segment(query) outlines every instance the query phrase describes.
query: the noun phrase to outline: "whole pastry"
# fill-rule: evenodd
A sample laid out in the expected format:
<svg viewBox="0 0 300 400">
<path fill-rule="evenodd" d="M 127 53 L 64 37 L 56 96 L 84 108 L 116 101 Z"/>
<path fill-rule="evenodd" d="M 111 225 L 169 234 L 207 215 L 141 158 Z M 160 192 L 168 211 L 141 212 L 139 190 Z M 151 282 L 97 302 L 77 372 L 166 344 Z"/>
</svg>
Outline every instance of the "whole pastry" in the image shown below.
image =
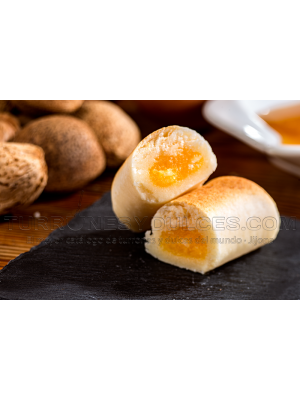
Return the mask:
<svg viewBox="0 0 300 400">
<path fill-rule="evenodd" d="M 93 131 L 85 122 L 70 116 L 64 116 L 54 115 L 37 119 L 25 126 L 17 135 L 15 139 L 16 142 L 31 143 L 39 146 L 43 148 L 49 172 L 48 183 L 46 189 L 48 191 L 70 191 L 78 189 L 82 187 L 102 173 L 105 167 L 105 155 Z"/>
<path fill-rule="evenodd" d="M 72 113 L 79 109 L 85 100 L 11 100 L 12 104 L 17 107 L 23 111 L 31 113 L 32 112 L 37 112 L 62 113 Z"/>
<path fill-rule="evenodd" d="M 40 147 L 30 144 L 8 143 L 2 143 L 0 146 L 0 213 L 5 214 L 11 209 L 17 206 L 30 204 L 41 194 L 47 182 L 47 167 L 44 156 L 44 152 Z"/>
<path fill-rule="evenodd" d="M 151 223 L 152 231 L 146 232 L 146 251 L 155 257 L 167 263 L 197 272 L 204 273 L 252 251 L 275 240 L 279 231 L 280 223 L 280 216 L 274 200 L 265 190 L 255 183 L 244 178 L 229 176 L 224 176 L 212 180 L 205 185 L 168 203 L 157 211 Z"/>
<path fill-rule="evenodd" d="M 92 128 L 96 134 L 105 152 L 107 160 L 107 165 L 110 167 L 116 167 L 122 164 L 138 144 L 141 139 L 140 130 L 134 121 L 118 106 L 112 102 L 95 100 L 97 101 L 86 101 L 81 108 L 75 115 L 87 122 Z"/>
</svg>

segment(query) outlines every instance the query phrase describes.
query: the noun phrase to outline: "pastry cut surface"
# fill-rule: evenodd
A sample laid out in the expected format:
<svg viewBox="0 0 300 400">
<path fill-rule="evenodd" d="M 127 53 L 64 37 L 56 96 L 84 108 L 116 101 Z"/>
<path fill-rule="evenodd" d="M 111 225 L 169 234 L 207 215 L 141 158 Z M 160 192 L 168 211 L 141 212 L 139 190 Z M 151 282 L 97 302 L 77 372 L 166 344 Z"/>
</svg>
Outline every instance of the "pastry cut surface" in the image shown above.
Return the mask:
<svg viewBox="0 0 300 400">
<path fill-rule="evenodd" d="M 161 236 L 161 244 L 162 250 L 174 255 L 177 256 L 189 258 L 193 258 L 203 260 L 207 257 L 208 248 L 204 235 L 202 235 L 196 231 L 190 231 L 187 229 L 182 228 L 178 228 L 178 229 L 162 231 Z"/>
<path fill-rule="evenodd" d="M 193 130 L 177 126 L 170 126 L 156 131 L 145 138 L 127 159 L 115 177 L 112 188 L 112 199 L 114 212 L 121 219 L 127 219 L 128 225 L 133 231 L 143 231 L 150 228 L 151 219 L 157 210 L 167 202 L 203 184 L 216 168 L 217 164 L 216 158 L 209 144 L 203 137 Z"/>
<path fill-rule="evenodd" d="M 149 171 L 149 175 L 151 182 L 155 185 L 159 187 L 168 187 L 187 178 L 191 174 L 195 173 L 200 169 L 203 164 L 203 159 L 200 153 L 191 149 L 186 149 L 183 147 L 178 149 L 178 154 L 170 156 L 166 154 L 159 155 L 155 160 Z"/>
<path fill-rule="evenodd" d="M 192 191 L 168 203 L 158 210 L 152 220 L 152 232 L 147 230 L 145 248 L 148 253 L 164 262 L 183 268 L 198 272 L 204 273 L 273 241 L 278 234 L 280 223 L 280 217 L 275 202 L 267 192 L 255 183 L 243 178 L 229 176 L 214 179 L 201 188 Z"/>
</svg>

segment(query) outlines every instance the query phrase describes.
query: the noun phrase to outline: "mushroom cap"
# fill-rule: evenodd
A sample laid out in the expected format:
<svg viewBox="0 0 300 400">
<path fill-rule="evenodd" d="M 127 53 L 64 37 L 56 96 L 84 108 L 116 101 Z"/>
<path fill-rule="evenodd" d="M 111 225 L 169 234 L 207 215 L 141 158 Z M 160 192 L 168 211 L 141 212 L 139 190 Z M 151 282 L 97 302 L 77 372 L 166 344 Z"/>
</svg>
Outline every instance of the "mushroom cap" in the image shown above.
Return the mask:
<svg viewBox="0 0 300 400">
<path fill-rule="evenodd" d="M 107 160 L 107 165 L 110 167 L 117 167 L 122 164 L 135 148 L 141 140 L 141 136 L 140 131 L 137 125 L 130 116 L 123 111 L 119 106 L 111 102 L 107 101 L 93 100 L 95 101 L 86 101 L 81 108 L 76 114 L 77 117 L 87 122 L 95 132 L 99 141 L 105 152 Z"/>
<path fill-rule="evenodd" d="M 12 140 L 15 136 L 16 132 L 20 129 L 20 125 L 18 119 L 16 118 L 11 114 L 7 112 L 3 112 L 1 113 L 0 114 L 0 142 L 6 142 Z"/>
<path fill-rule="evenodd" d="M 45 157 L 48 168 L 48 183 L 46 189 L 48 191 L 70 191 L 78 189 L 82 187 L 102 173 L 105 168 L 105 155 L 92 129 L 83 121 L 71 116 L 53 115 L 34 120 L 24 127 L 17 135 L 15 139 L 16 142 L 31 143 L 42 147 L 45 153 Z"/>
<path fill-rule="evenodd" d="M 47 183 L 47 167 L 44 156 L 44 151 L 39 147 L 31 144 L 9 143 L 4 143 L 0 145 L 0 213 L 4 214 L 14 207 L 21 205 L 27 205 L 32 203 L 41 194 Z"/>
</svg>

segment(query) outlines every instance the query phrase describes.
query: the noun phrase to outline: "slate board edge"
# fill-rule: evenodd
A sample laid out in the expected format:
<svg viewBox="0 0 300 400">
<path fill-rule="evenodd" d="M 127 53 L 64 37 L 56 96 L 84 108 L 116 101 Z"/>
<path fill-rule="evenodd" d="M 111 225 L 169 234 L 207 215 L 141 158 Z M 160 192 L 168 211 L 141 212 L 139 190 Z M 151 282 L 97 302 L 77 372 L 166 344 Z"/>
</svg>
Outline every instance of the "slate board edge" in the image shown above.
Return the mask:
<svg viewBox="0 0 300 400">
<path fill-rule="evenodd" d="M 50 239 L 55 239 L 60 233 L 59 228 L 49 234 L 46 239 L 45 239 L 40 243 L 38 245 L 34 246 L 28 251 L 20 254 L 20 255 L 13 259 L 8 262 L 6 266 L 4 266 L 0 272 L 0 277 L 3 272 L 8 268 L 11 263 L 22 259 L 24 255 L 32 252 L 46 245 Z M 103 195 L 100 199 L 95 202 L 88 207 L 78 213 L 78 211 L 74 216 L 72 220 L 73 220 L 79 217 L 83 213 L 94 207 L 97 203 L 100 205 L 108 199 L 110 199 L 110 195 L 111 196 L 110 192 L 107 192 L 103 194 Z M 67 225 L 63 226 L 66 227 Z"/>
<path fill-rule="evenodd" d="M 268 286 L 264 285 L 264 281 L 268 282 L 271 275 L 266 275 L 263 280 L 260 273 L 262 272 L 266 273 L 270 271 L 264 269 L 264 267 L 262 271 L 260 268 L 260 262 L 265 263 L 264 255 L 259 261 L 254 264 L 252 258 L 252 267 L 255 267 L 255 275 L 253 275 L 254 279 L 249 281 L 250 284 L 256 284 L 257 279 L 259 280 L 259 284 L 258 291 L 256 291 L 256 287 L 254 285 L 255 293 L 248 292 L 240 286 L 248 285 L 248 281 L 239 281 L 240 277 L 244 278 L 239 274 L 244 274 L 244 267 L 245 261 L 244 257 L 251 257 L 251 254 L 256 258 L 257 256 L 256 252 L 246 255 L 231 262 L 238 265 L 229 266 L 231 265 L 226 266 L 224 271 L 215 274 L 216 270 L 212 271 L 210 277 L 210 274 L 201 275 L 201 277 L 197 276 L 200 274 L 195 274 L 190 271 L 185 271 L 185 273 L 181 274 L 178 269 L 168 264 L 163 263 L 159 262 L 160 265 L 157 264 L 157 259 L 152 258 L 147 261 L 151 264 L 149 265 L 154 264 L 154 268 L 158 268 L 153 276 L 154 280 L 152 278 L 152 286 L 153 287 L 149 286 L 149 291 L 145 293 L 144 297 L 145 284 L 140 282 L 136 277 L 138 277 L 138 274 L 134 274 L 135 279 L 133 283 L 133 281 L 129 275 L 129 280 L 123 280 L 121 279 L 119 283 L 123 284 L 123 288 L 118 288 L 119 293 L 115 296 L 116 292 L 109 293 L 107 298 L 107 292 L 104 291 L 100 293 L 100 297 L 96 292 L 95 296 L 105 299 L 133 299 L 137 298 L 142 299 L 168 299 L 173 300 L 174 298 L 173 293 L 179 299 L 185 300 L 186 299 L 190 299 L 192 294 L 192 299 L 199 300 L 206 299 L 204 300 L 219 299 L 229 300 L 232 299 L 258 299 L 300 299 L 300 293 L 299 291 L 300 287 L 300 271 L 298 267 L 295 271 L 294 267 L 298 266 L 300 267 L 298 260 L 300 260 L 300 250 L 297 245 L 298 251 L 296 251 L 295 247 L 290 247 L 289 243 L 293 246 L 296 244 L 291 241 L 284 244 L 283 248 L 285 253 L 289 250 L 290 254 L 284 254 L 284 258 L 287 255 L 292 254 L 294 258 L 297 258 L 296 263 L 292 260 L 289 261 L 290 266 L 289 270 L 285 269 L 284 275 L 280 274 L 281 267 L 278 264 L 279 270 L 276 266 L 276 269 L 280 272 L 274 277 L 278 280 L 270 281 Z M 56 240 L 61 237 L 64 237 L 65 230 L 67 231 L 70 227 L 70 220 L 67 225 L 63 227 L 67 229 L 62 230 L 58 229 L 50 233 L 48 237 L 42 242 L 25 253 L 23 253 L 15 259 L 10 261 L 7 265 L 10 268 L 3 268 L 0 272 L 0 279 L 1 281 L 3 276 L 5 282 L 5 273 L 10 273 L 13 266 L 14 261 L 16 261 L 16 264 L 23 264 L 24 260 L 25 259 L 31 256 L 28 255 L 39 249 L 40 250 L 46 247 L 49 242 L 49 238 Z M 98 200 L 93 204 L 87 208 L 75 214 L 73 219 L 72 219 L 75 223 L 79 223 L 81 216 L 85 217 L 85 214 L 89 214 L 91 208 L 92 213 L 98 207 L 105 207 L 109 206 L 112 213 L 111 206 L 111 197 L 108 191 L 102 198 Z M 54 296 L 48 292 L 48 296 L 43 294 L 41 297 L 29 297 L 26 299 L 78 299 L 91 299 L 91 297 L 85 297 L 86 293 L 83 294 L 79 293 L 79 297 L 77 297 L 77 291 L 75 297 L 62 297 L 57 298 L 56 294 L 59 292 L 55 292 L 55 296 Z M 212 282 L 216 287 L 210 286 L 213 291 L 217 290 L 219 286 L 224 288 L 227 287 L 231 289 L 225 295 L 224 291 L 215 293 L 199 291 L 202 288 L 198 285 L 204 285 L 209 284 L 209 282 L 203 283 L 203 279 L 207 281 L 212 278 L 213 282 L 211 280 L 210 285 Z M 291 277 L 293 278 L 292 283 L 288 283 L 288 286 L 282 284 L 286 277 L 291 278 L 285 274 L 290 271 L 291 273 Z M 6 294 L 2 293 L 0 299 L 6 300 L 11 299 L 23 299 L 19 297 L 6 297 Z M 276 257 L 276 252 L 274 257 L 273 250 L 272 249 L 269 260 L 272 260 L 272 264 L 274 264 Z M 266 254 L 270 253 L 267 248 L 271 249 L 273 246 L 273 244 L 269 246 L 264 246 L 262 249 L 268 250 Z M 165 292 L 165 288 L 169 288 L 164 284 L 170 285 L 171 291 L 170 293 Z M 169 269 L 169 273 L 165 273 L 165 271 L 160 275 L 160 269 Z M 179 281 L 180 287 L 174 291 L 173 282 L 177 286 Z M 190 284 L 189 280 L 191 279 L 192 275 L 195 276 L 195 283 L 193 277 L 193 285 Z M 182 278 L 184 278 L 186 282 L 186 287 L 182 287 Z M 250 278 L 252 273 L 251 268 L 247 268 L 248 272 L 250 273 Z M 298 231 L 300 231 L 300 223 L 299 219 L 297 223 L 298 225 Z M 23 286 L 26 293 L 30 286 L 30 283 L 29 287 Z M 160 281 L 156 280 L 159 275 L 161 280 Z M 140 294 L 142 288 L 143 294 L 142 298 Z M 94 287 L 89 288 L 89 290 L 93 291 Z M 139 267 L 138 265 L 137 273 L 140 271 Z M 232 291 L 232 285 L 236 285 L 235 286 Z M 144 250 L 140 249 L 144 255 Z M 281 260 L 285 263 L 285 258 Z M 239 268 L 235 271 L 234 269 L 235 267 Z M 126 274 L 131 271 L 126 270 Z M 190 276 L 185 276 L 188 272 Z M 162 293 L 158 294 L 159 289 Z M 298 285 L 295 288 L 295 282 Z M 290 290 L 290 286 L 292 290 L 288 292 L 287 290 Z M 286 243 L 287 238 L 285 236 L 285 241 Z M 271 263 L 268 267 L 272 267 Z M 250 290 L 250 287 L 245 288 Z M 147 268 L 147 275 L 149 275 Z M 222 276 L 224 272 L 226 275 Z M 136 257 L 135 260 L 139 260 Z M 23 268 L 21 265 L 21 271 Z M 172 283 L 172 275 L 173 277 L 173 281 Z M 164 290 L 161 290 L 162 286 Z M 248 294 L 251 293 L 250 297 Z M 13 282 L 15 281 L 13 277 Z M 160 282 L 162 284 L 159 286 Z M 131 292 L 132 288 L 134 290 Z M 93 297 L 95 299 L 98 297 Z M 234 278 L 234 281 L 231 279 Z M 103 283 L 106 284 L 106 281 Z M 3 270 L 3 274 L 1 274 Z M 109 279 L 111 278 L 109 275 Z M 243 282 L 243 284 L 239 283 Z M 124 292 L 124 288 L 126 289 Z M 153 288 L 155 289 L 153 292 Z M 101 288 L 102 291 L 102 285 Z"/>
</svg>

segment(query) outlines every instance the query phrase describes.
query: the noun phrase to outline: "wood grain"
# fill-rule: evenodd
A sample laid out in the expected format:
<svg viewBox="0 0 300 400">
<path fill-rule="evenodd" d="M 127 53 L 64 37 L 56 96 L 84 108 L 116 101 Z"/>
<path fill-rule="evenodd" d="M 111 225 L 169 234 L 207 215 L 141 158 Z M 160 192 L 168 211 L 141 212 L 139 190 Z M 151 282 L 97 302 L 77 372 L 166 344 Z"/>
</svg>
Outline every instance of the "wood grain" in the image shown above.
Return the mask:
<svg viewBox="0 0 300 400">
<path fill-rule="evenodd" d="M 61 224 L 65 224 L 77 213 L 90 205 L 100 198 L 105 192 L 110 191 L 111 185 L 115 172 L 114 170 L 107 170 L 99 178 L 81 190 L 74 193 L 61 195 L 43 193 L 39 199 L 29 207 L 16 210 L 10 215 L 0 216 L 0 269 L 4 267 L 8 262 L 38 244 Z M 281 214 L 300 219 L 300 180 L 272 166 L 264 155 L 254 150 L 230 136 L 200 121 L 193 121 L 192 127 L 187 120 L 185 125 L 196 129 L 205 136 L 211 145 L 218 159 L 218 168 L 212 177 L 227 175 L 241 176 L 252 180 L 262 186 L 275 200 Z M 135 109 L 132 116 L 138 121 L 144 137 L 152 131 L 170 123 L 170 121 L 155 120 L 151 117 L 135 115 Z M 174 124 L 178 123 L 175 117 Z"/>
<path fill-rule="evenodd" d="M 73 218 L 71 226 L 67 226 L 50 234 L 47 242 L 13 260 L 4 270 L 0 271 L 0 298 L 14 300 L 76 300 L 118 300 L 142 299 L 146 300 L 231 299 L 300 299 L 300 249 L 298 245 L 300 238 L 300 220 L 294 221 L 294 229 L 282 229 L 275 242 L 236 259 L 204 275 L 170 265 L 162 262 L 145 252 L 144 247 L 143 235 L 126 230 L 112 227 L 113 214 L 110 193 L 106 193 L 102 198 L 87 209 L 79 213 Z M 102 220 L 97 230 L 91 229 L 90 218 Z"/>
</svg>

